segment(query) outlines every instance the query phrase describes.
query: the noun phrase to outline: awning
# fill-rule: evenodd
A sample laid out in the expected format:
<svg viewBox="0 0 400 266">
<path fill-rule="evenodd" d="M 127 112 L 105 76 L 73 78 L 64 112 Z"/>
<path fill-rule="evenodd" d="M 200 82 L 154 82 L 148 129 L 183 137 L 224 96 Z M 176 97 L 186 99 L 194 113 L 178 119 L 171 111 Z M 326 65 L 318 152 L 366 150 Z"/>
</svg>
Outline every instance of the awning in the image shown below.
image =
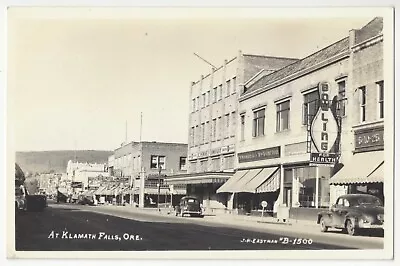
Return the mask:
<svg viewBox="0 0 400 266">
<path fill-rule="evenodd" d="M 257 193 L 257 188 L 264 183 L 270 179 L 274 173 L 276 173 L 278 169 L 278 167 L 272 167 L 270 168 L 264 168 L 251 180 L 244 185 L 241 192 Z M 264 188 L 270 191 L 263 191 L 266 192 L 271 192 L 277 190 L 277 188 L 273 187 L 269 187 L 271 188 Z"/>
<path fill-rule="evenodd" d="M 256 189 L 256 193 L 274 192 L 278 190 L 280 187 L 280 180 L 281 182 L 280 176 L 280 172 L 279 170 L 275 172 L 269 177 L 269 178 Z"/>
<path fill-rule="evenodd" d="M 223 184 L 217 191 L 217 193 L 232 192 L 231 189 L 235 183 L 239 180 L 246 174 L 247 174 L 248 170 L 239 170 L 241 171 L 237 171 L 232 177 L 228 179 L 228 181 Z"/>
<path fill-rule="evenodd" d="M 339 185 L 353 184 L 360 183 L 371 183 L 384 182 L 383 168 L 384 156 L 384 151 L 376 151 L 370 152 L 358 153 L 354 155 L 350 163 L 346 165 L 333 176 L 330 180 L 330 184 Z"/>
<path fill-rule="evenodd" d="M 201 173 L 187 174 L 172 176 L 170 176 L 164 179 L 164 183 L 168 185 L 172 185 L 193 184 L 206 184 L 210 183 L 219 184 L 225 183 L 233 174 L 234 173 L 215 172 L 211 172 L 209 173 Z"/>
<path fill-rule="evenodd" d="M 234 184 L 231 190 L 231 192 L 247 192 L 245 188 L 246 184 L 252 181 L 258 174 L 262 172 L 263 169 L 250 169 L 252 170 L 248 170 L 248 172 L 239 180 Z"/>
</svg>

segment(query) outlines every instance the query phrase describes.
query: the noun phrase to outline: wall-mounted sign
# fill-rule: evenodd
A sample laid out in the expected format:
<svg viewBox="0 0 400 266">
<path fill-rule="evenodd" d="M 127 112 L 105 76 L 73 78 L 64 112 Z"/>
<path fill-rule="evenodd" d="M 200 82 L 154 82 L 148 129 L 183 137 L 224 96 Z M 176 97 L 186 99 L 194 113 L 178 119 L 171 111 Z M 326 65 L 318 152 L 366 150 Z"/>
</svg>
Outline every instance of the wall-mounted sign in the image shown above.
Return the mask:
<svg viewBox="0 0 400 266">
<path fill-rule="evenodd" d="M 204 152 L 200 152 L 198 155 L 199 158 L 203 157 L 207 157 L 208 155 L 208 151 L 202 151 Z"/>
<path fill-rule="evenodd" d="M 358 152 L 376 150 L 382 150 L 384 147 L 384 127 L 383 126 L 370 129 L 366 129 L 355 131 L 355 151 Z"/>
<path fill-rule="evenodd" d="M 311 139 L 315 146 L 317 153 L 311 153 L 310 160 L 310 164 L 320 164 L 333 166 L 336 162 L 336 158 L 339 156 L 334 150 L 336 141 L 338 137 L 339 133 L 339 127 L 338 122 L 336 118 L 333 113 L 333 108 L 336 108 L 336 103 L 331 103 L 334 102 L 330 100 L 330 88 L 328 82 L 322 82 L 319 84 L 320 102 L 320 106 L 311 124 L 310 131 Z"/>
<path fill-rule="evenodd" d="M 280 146 L 276 146 L 278 147 L 274 147 L 263 149 L 252 151 L 241 153 L 238 154 L 238 157 L 239 163 L 251 162 L 254 161 L 278 158 L 282 155 L 281 154 Z"/>
<path fill-rule="evenodd" d="M 210 154 L 211 156 L 216 155 L 221 153 L 221 148 L 215 148 L 217 149 L 212 149 L 210 152 Z"/>
</svg>

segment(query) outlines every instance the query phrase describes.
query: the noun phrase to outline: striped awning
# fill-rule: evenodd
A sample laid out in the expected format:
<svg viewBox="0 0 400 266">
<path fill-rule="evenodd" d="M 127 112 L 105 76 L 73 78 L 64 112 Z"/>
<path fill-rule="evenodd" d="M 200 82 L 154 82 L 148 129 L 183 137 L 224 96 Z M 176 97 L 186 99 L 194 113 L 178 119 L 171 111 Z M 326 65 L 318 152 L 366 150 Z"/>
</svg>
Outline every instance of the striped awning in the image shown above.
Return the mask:
<svg viewBox="0 0 400 266">
<path fill-rule="evenodd" d="M 253 179 L 246 183 L 243 189 L 242 188 L 242 192 L 256 193 L 260 193 L 262 192 L 257 192 L 257 189 L 263 184 L 270 180 L 273 175 L 273 174 L 277 172 L 279 168 L 277 167 L 272 167 L 270 168 L 263 168 Z M 272 182 L 269 188 L 265 187 L 264 190 L 269 190 L 267 191 L 262 191 L 265 192 L 270 192 L 275 191 L 278 189 L 272 185 L 276 182 Z"/>
<path fill-rule="evenodd" d="M 357 153 L 353 156 L 352 160 L 334 175 L 330 180 L 330 184 L 339 185 L 370 183 L 375 183 L 384 182 L 383 166 L 384 162 L 384 151 L 376 151 L 372 152 Z"/>
<path fill-rule="evenodd" d="M 231 192 L 235 193 L 236 192 L 248 192 L 245 186 L 255 178 L 258 174 L 262 172 L 263 169 L 250 169 L 252 170 L 248 170 L 248 172 L 240 179 L 235 183 L 231 189 Z"/>
<path fill-rule="evenodd" d="M 241 179 L 246 173 L 247 175 L 248 170 L 239 170 L 241 171 L 237 171 L 232 177 L 228 179 L 228 181 L 223 184 L 217 191 L 217 193 L 224 193 L 228 192 L 230 193 L 232 192 L 231 189 L 237 181 Z"/>
<path fill-rule="evenodd" d="M 204 172 L 206 173 L 200 173 L 188 174 L 182 175 L 170 176 L 164 179 L 164 183 L 168 185 L 174 185 L 195 184 L 210 184 L 208 183 L 220 184 L 225 183 L 233 174 L 234 173 L 214 172 L 208 172 L 210 173 Z"/>
<path fill-rule="evenodd" d="M 257 186 L 256 193 L 274 192 L 277 191 L 280 187 L 280 171 L 278 170 L 274 172 L 258 187 Z"/>
</svg>

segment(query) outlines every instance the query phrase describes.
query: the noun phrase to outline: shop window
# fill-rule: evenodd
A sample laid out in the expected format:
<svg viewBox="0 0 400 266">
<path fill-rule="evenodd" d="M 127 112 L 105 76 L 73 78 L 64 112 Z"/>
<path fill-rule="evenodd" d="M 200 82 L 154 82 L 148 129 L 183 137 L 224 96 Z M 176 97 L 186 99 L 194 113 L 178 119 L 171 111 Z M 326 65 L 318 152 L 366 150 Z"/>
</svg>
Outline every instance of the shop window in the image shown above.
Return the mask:
<svg viewBox="0 0 400 266">
<path fill-rule="evenodd" d="M 316 199 L 316 167 L 302 167 L 294 169 L 294 178 L 299 192 L 298 199 L 298 203 L 299 207 L 315 207 Z"/>
<path fill-rule="evenodd" d="M 290 100 L 289 100 L 276 104 L 277 109 L 276 124 L 276 131 L 278 132 L 283 131 L 289 129 L 290 111 Z"/>
<path fill-rule="evenodd" d="M 304 95 L 303 114 L 303 125 L 310 125 L 319 108 L 319 94 L 318 89 L 314 91 Z"/>
<path fill-rule="evenodd" d="M 339 82 L 338 83 L 338 114 L 342 117 L 344 117 L 346 114 L 346 100 L 347 102 L 346 93 L 346 82 L 347 81 L 343 80 Z"/>
<path fill-rule="evenodd" d="M 359 88 L 360 94 L 360 122 L 365 122 L 366 120 L 366 96 L 367 98 L 366 91 L 366 87 L 364 86 Z"/>
<path fill-rule="evenodd" d="M 165 160 L 166 157 L 165 156 L 155 155 L 151 155 L 151 161 L 150 168 L 153 169 L 157 169 L 161 168 L 162 169 L 166 169 Z"/>
<path fill-rule="evenodd" d="M 384 82 L 382 81 L 378 82 L 377 81 L 378 95 L 378 118 L 380 119 L 384 118 Z"/>
<path fill-rule="evenodd" d="M 253 126 L 253 137 L 255 137 L 264 136 L 264 132 L 265 116 L 265 109 L 261 109 L 261 110 L 254 111 Z"/>
</svg>

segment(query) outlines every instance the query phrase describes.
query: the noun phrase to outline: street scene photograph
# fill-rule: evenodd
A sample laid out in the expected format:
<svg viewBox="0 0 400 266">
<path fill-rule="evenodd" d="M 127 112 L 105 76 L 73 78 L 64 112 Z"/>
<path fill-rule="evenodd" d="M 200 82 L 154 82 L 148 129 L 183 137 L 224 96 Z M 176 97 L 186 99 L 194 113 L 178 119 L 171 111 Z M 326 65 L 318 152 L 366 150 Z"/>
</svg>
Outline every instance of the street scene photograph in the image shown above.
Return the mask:
<svg viewBox="0 0 400 266">
<path fill-rule="evenodd" d="M 35 257 L 74 258 L 74 252 L 88 251 L 78 256 L 113 256 L 110 251 L 157 252 L 180 251 L 172 257 L 209 258 L 202 251 L 228 252 L 238 257 L 247 255 L 233 251 L 260 251 L 257 256 L 266 259 L 288 256 L 287 251 L 294 251 L 292 258 L 345 258 L 390 259 L 393 255 L 393 160 L 394 153 L 393 10 L 389 8 L 295 9 L 185 8 L 10 7 L 7 11 L 7 213 L 7 256 L 15 258 Z"/>
</svg>

